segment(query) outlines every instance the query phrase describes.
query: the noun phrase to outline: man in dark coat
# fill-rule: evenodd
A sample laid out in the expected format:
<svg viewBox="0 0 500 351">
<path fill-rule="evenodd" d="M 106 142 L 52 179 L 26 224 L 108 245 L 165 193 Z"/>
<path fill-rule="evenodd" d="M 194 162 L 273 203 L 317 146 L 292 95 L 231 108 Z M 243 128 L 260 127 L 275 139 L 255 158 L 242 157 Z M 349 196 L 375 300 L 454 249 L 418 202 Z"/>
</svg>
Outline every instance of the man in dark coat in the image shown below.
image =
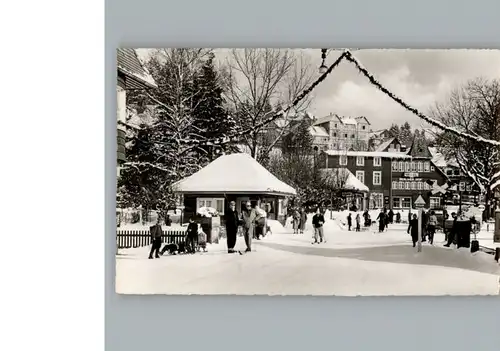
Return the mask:
<svg viewBox="0 0 500 351">
<path fill-rule="evenodd" d="M 255 221 L 257 217 L 256 210 L 251 206 L 251 202 L 249 200 L 246 204 L 245 208 L 242 212 L 242 216 L 244 224 L 243 228 L 244 230 L 244 237 L 247 248 L 246 248 L 245 252 L 251 252 L 251 248 L 252 240 L 254 234 L 255 228 Z"/>
<path fill-rule="evenodd" d="M 347 217 L 348 230 L 350 231 L 352 226 L 352 217 L 350 212 Z"/>
<path fill-rule="evenodd" d="M 151 250 L 149 255 L 149 259 L 153 259 L 153 253 L 155 254 L 155 258 L 160 258 L 159 253 L 159 251 L 161 247 L 161 243 L 162 229 L 160 223 L 160 216 L 158 216 L 157 223 L 153 226 L 150 227 L 150 232 L 152 245 Z"/>
<path fill-rule="evenodd" d="M 314 243 L 325 242 L 326 244 L 326 239 L 324 235 L 323 226 L 323 225 L 325 221 L 324 219 L 324 215 L 321 213 L 320 209 L 318 209 L 312 219 L 312 223 L 314 228 L 314 240 L 313 245 Z"/>
<path fill-rule="evenodd" d="M 195 222 L 193 217 L 189 218 L 189 222 L 186 233 L 186 242 L 187 252 L 190 253 L 195 253 L 196 251 L 196 244 L 198 236 L 198 224 Z"/>
<path fill-rule="evenodd" d="M 409 225 L 407 231 L 407 233 L 411 234 L 412 241 L 413 243 L 413 247 L 415 247 L 417 242 L 418 242 L 418 228 L 419 230 L 418 223 L 418 219 L 417 214 L 413 214 L 413 218 L 409 221 Z"/>
<path fill-rule="evenodd" d="M 394 213 L 392 209 L 390 209 L 388 214 L 389 218 L 389 224 L 393 224 L 394 217 Z"/>
<path fill-rule="evenodd" d="M 239 222 L 239 217 L 238 213 L 236 209 L 236 203 L 232 200 L 229 205 L 229 210 L 225 214 L 225 221 L 227 240 L 228 253 L 234 253 L 236 252 L 234 248 L 236 244 L 237 238 L 237 234 Z"/>
<path fill-rule="evenodd" d="M 455 236 L 456 236 L 458 215 L 454 213 L 452 213 L 453 221 L 452 227 L 447 237 L 447 243 L 443 246 L 450 247 L 453 242 L 454 242 Z"/>
<path fill-rule="evenodd" d="M 381 210 L 377 218 L 377 219 L 379 223 L 379 231 L 380 233 L 384 231 L 386 226 L 386 215 L 384 211 L 385 210 Z"/>
</svg>

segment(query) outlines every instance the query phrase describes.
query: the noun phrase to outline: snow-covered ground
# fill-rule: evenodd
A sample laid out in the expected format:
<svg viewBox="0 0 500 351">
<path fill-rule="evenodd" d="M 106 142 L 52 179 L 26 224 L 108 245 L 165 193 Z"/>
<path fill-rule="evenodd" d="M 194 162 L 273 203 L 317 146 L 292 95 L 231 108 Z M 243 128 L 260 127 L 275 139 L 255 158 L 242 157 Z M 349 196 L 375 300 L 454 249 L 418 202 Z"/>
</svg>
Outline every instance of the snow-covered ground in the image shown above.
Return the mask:
<svg viewBox="0 0 500 351">
<path fill-rule="evenodd" d="M 354 296 L 359 295 L 498 295 L 500 268 L 491 255 L 479 252 L 472 255 L 469 251 L 441 247 L 444 239 L 441 233 L 436 235 L 434 247 L 424 243 L 422 252 L 418 254 L 412 246 L 404 224 L 392 225 L 387 232 L 379 233 L 375 230 L 360 232 L 347 231 L 342 227 L 341 218 L 330 220 L 328 212 L 324 229 L 329 241 L 325 244 L 311 245 L 312 234 L 309 217 L 305 235 L 291 235 L 288 224 L 282 229 L 278 223 L 273 223 L 273 234 L 260 241 L 254 241 L 253 252 L 244 255 L 227 254 L 225 241 L 208 246 L 208 252 L 192 255 L 165 256 L 159 259 L 147 260 L 150 247 L 121 250 L 116 263 L 116 292 L 128 294 L 191 294 L 332 295 Z M 244 250 L 244 240 L 240 236 L 236 247 Z"/>
</svg>

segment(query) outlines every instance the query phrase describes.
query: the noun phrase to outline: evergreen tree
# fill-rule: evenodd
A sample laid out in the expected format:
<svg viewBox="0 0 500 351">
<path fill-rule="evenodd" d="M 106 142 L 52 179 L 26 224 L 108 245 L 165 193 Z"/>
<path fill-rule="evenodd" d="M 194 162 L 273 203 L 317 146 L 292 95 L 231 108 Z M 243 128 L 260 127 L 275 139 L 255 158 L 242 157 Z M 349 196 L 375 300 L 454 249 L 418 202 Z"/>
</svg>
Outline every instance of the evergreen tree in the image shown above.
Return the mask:
<svg viewBox="0 0 500 351">
<path fill-rule="evenodd" d="M 391 138 L 395 137 L 399 137 L 400 131 L 400 129 L 398 125 L 396 124 L 392 124 L 390 128 L 388 129 L 388 133 Z"/>
<path fill-rule="evenodd" d="M 197 128 L 202 139 L 210 139 L 227 136 L 233 134 L 236 130 L 236 124 L 233 118 L 224 107 L 223 90 L 219 75 L 215 69 L 214 64 L 215 55 L 211 52 L 202 67 L 200 73 L 195 80 L 194 89 L 198 91 L 196 95 L 196 107 L 193 112 L 193 117 L 195 118 L 194 127 Z M 206 152 L 210 161 L 223 153 L 233 152 L 237 151 L 235 145 L 231 143 L 227 143 L 220 146 L 202 146 L 201 149 Z"/>
<path fill-rule="evenodd" d="M 413 139 L 413 135 L 410 124 L 406 121 L 400 128 L 400 132 L 398 138 L 400 142 L 408 147 L 412 143 Z"/>
</svg>

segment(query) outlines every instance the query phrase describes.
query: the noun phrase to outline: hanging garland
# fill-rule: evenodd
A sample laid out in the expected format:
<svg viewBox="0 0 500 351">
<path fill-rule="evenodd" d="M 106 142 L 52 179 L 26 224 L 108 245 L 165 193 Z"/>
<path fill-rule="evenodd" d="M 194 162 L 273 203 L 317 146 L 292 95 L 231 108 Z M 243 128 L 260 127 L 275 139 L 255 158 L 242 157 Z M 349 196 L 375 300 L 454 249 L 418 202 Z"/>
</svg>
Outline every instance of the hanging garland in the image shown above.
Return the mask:
<svg viewBox="0 0 500 351">
<path fill-rule="evenodd" d="M 204 140 L 202 141 L 194 139 L 179 139 L 178 142 L 187 144 L 203 146 L 213 146 L 222 145 L 231 142 L 237 141 L 242 136 L 254 133 L 261 128 L 283 116 L 293 108 L 317 87 L 322 82 L 326 79 L 326 78 L 339 64 L 343 59 L 346 54 L 345 52 L 339 56 L 335 62 L 315 81 L 298 96 L 296 98 L 291 104 L 284 109 L 251 127 L 237 132 L 228 136 L 216 138 L 209 140 Z"/>
<path fill-rule="evenodd" d="M 372 84 L 385 94 L 404 108 L 430 124 L 442 130 L 444 130 L 463 138 L 489 144 L 495 146 L 500 146 L 500 141 L 486 139 L 479 136 L 474 136 L 460 131 L 452 127 L 449 127 L 438 121 L 423 114 L 415 108 L 408 105 L 402 99 L 391 92 L 375 79 L 375 77 L 365 68 L 361 64 L 347 49 L 344 53 L 344 57 L 349 61 L 353 63 L 356 67 L 370 82 Z"/>
</svg>

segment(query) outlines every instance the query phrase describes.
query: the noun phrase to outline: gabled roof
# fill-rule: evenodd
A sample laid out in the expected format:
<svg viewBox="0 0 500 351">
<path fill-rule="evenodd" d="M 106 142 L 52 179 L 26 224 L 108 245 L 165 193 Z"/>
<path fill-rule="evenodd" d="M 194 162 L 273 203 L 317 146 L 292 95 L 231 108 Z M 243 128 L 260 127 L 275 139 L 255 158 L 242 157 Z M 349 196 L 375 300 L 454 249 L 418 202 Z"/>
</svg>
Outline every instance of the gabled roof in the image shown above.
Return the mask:
<svg viewBox="0 0 500 351">
<path fill-rule="evenodd" d="M 309 129 L 310 132 L 312 136 L 325 137 L 329 137 L 329 135 L 323 127 L 319 126 L 311 126 Z"/>
<path fill-rule="evenodd" d="M 349 190 L 363 192 L 369 192 L 369 188 L 352 174 L 347 168 L 331 168 L 327 169 L 322 169 L 322 172 L 327 173 L 331 173 L 338 177 L 345 178 L 345 181 L 342 187 L 344 191 L 345 190 Z"/>
<path fill-rule="evenodd" d="M 364 119 L 368 125 L 372 125 L 371 124 L 368 119 L 364 116 L 358 116 L 360 117 L 356 117 L 356 122 L 357 120 L 359 124 L 360 120 Z"/>
<path fill-rule="evenodd" d="M 296 195 L 295 189 L 278 179 L 267 170 L 248 154 L 244 153 L 236 153 L 221 156 L 194 174 L 174 184 L 174 191 L 180 193 L 215 193 L 219 194 L 230 193 L 244 193 L 265 194 L 288 195 Z"/>
<path fill-rule="evenodd" d="M 342 123 L 342 121 L 340 117 L 338 115 L 334 114 L 331 114 L 326 116 L 317 118 L 314 123 L 314 125 L 317 125 L 332 121 L 336 120 L 337 121 L 341 123 Z"/>
<path fill-rule="evenodd" d="M 345 124 L 353 125 L 357 125 L 357 123 L 356 119 L 355 119 L 348 117 L 344 117 L 343 119 L 342 117 L 342 122 Z"/>
<path fill-rule="evenodd" d="M 389 139 L 383 142 L 379 145 L 375 151 L 380 152 L 387 151 L 387 149 L 392 142 L 396 139 L 394 136 L 393 138 L 389 138 Z"/>
<path fill-rule="evenodd" d="M 153 78 L 142 64 L 137 55 L 135 49 L 129 48 L 119 48 L 117 51 L 117 70 L 122 73 L 127 77 L 126 84 L 127 89 L 141 89 L 145 87 L 153 88 L 157 88 L 157 85 Z"/>
<path fill-rule="evenodd" d="M 414 158 L 427 158 L 431 159 L 433 157 L 425 141 L 420 138 L 414 138 L 413 142 L 411 146 L 407 152 L 407 156 L 408 154 Z"/>
<path fill-rule="evenodd" d="M 364 157 L 376 157 L 396 159 L 411 159 L 411 156 L 404 154 L 406 153 L 390 152 L 366 151 L 354 151 L 332 150 L 325 150 L 324 153 L 331 156 L 349 156 L 353 157 L 357 156 Z"/>
</svg>

